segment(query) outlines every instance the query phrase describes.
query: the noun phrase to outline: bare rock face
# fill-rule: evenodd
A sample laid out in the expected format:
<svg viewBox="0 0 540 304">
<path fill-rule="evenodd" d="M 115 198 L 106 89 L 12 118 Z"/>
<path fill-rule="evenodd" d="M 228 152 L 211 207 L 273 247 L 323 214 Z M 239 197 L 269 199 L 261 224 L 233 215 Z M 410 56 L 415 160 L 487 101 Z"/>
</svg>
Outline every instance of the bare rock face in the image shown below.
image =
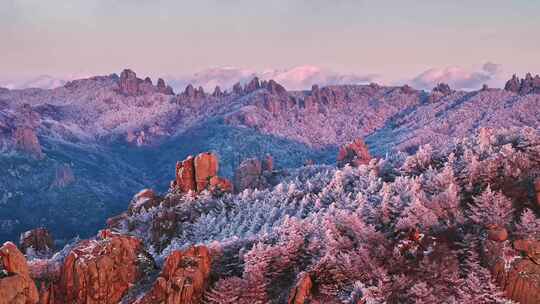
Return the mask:
<svg viewBox="0 0 540 304">
<path fill-rule="evenodd" d="M 183 192 L 196 191 L 197 189 L 195 178 L 195 172 L 194 157 L 190 156 L 181 162 L 177 162 L 176 167 L 176 178 L 174 182 L 173 180 L 172 187 L 179 188 Z"/>
<path fill-rule="evenodd" d="M 207 287 L 209 282 L 211 260 L 209 250 L 203 246 L 196 246 L 190 248 L 185 251 L 175 251 L 167 258 L 162 271 L 156 280 L 151 290 L 140 299 L 135 302 L 135 304 L 152 304 L 156 303 L 179 304 L 193 304 L 202 303 L 203 294 Z"/>
<path fill-rule="evenodd" d="M 288 304 L 308 304 L 311 296 L 313 285 L 312 279 L 309 273 L 304 273 L 299 276 L 299 279 L 296 285 L 289 295 Z"/>
<path fill-rule="evenodd" d="M 133 237 L 115 234 L 108 230 L 100 231 L 97 240 L 86 240 L 79 243 L 68 255 L 64 260 L 59 279 L 42 285 L 42 303 L 53 304 L 67 303 L 102 304 L 117 304 L 127 292 L 129 287 L 141 277 L 145 266 L 140 263 L 149 257 L 144 251 L 142 242 Z"/>
<path fill-rule="evenodd" d="M 340 147 L 337 158 L 337 162 L 339 167 L 344 167 L 347 163 L 354 167 L 361 165 L 368 164 L 372 158 L 370 154 L 367 146 L 362 139 L 357 139 L 350 143 L 346 144 Z"/>
<path fill-rule="evenodd" d="M 195 165 L 195 181 L 197 185 L 197 190 L 200 191 L 207 188 L 211 177 L 217 176 L 218 168 L 218 161 L 217 156 L 211 153 L 207 152 L 206 153 L 202 153 L 196 156 L 194 161 Z"/>
<path fill-rule="evenodd" d="M 57 167 L 55 174 L 55 178 L 52 184 L 52 187 L 62 188 L 66 187 L 75 181 L 75 176 L 70 166 L 66 164 Z"/>
<path fill-rule="evenodd" d="M 232 184 L 227 180 L 218 176 L 219 165 L 217 156 L 209 152 L 201 153 L 195 157 L 189 155 L 183 162 L 177 162 L 176 169 L 176 178 L 171 183 L 171 188 L 176 189 L 182 192 L 186 193 L 191 191 L 196 193 L 200 193 L 204 190 L 209 190 L 213 193 L 217 193 L 232 192 Z"/>
<path fill-rule="evenodd" d="M 0 249 L 0 304 L 31 304 L 38 303 L 39 299 L 38 291 L 32 279 L 31 279 L 29 270 L 26 259 L 14 244 L 6 241 Z"/>
<path fill-rule="evenodd" d="M 201 190 L 206 189 L 209 184 L 209 179 L 214 176 L 217 176 L 218 168 L 218 160 L 216 156 L 212 153 L 206 152 L 207 153 L 202 153 L 196 156 L 194 160 L 195 176 L 196 186 L 198 191 L 203 191 Z"/>
<path fill-rule="evenodd" d="M 38 254 L 43 254 L 43 255 L 51 253 L 54 249 L 54 242 L 53 238 L 47 229 L 43 228 L 37 228 L 32 230 L 27 231 L 21 234 L 19 242 L 19 247 L 25 254 L 29 254 L 29 249 Z"/>
<path fill-rule="evenodd" d="M 268 154 L 265 159 L 262 161 L 256 158 L 245 159 L 235 170 L 234 177 L 235 189 L 240 192 L 246 189 L 263 189 L 268 188 L 271 184 L 270 179 L 273 173 L 273 158 Z"/>
<path fill-rule="evenodd" d="M 532 94 L 540 94 L 540 75 L 536 75 L 534 78 L 531 73 L 527 73 L 524 79 L 519 79 L 515 74 L 505 85 L 505 90 L 513 92 L 521 95 Z"/>
<path fill-rule="evenodd" d="M 524 304 L 540 303 L 540 242 L 535 240 L 515 240 L 513 243 L 513 248 L 505 248 L 502 243 L 494 242 L 489 243 L 487 252 L 488 262 L 491 268 L 494 278 L 499 286 L 504 290 L 505 296 L 514 301 Z"/>
</svg>

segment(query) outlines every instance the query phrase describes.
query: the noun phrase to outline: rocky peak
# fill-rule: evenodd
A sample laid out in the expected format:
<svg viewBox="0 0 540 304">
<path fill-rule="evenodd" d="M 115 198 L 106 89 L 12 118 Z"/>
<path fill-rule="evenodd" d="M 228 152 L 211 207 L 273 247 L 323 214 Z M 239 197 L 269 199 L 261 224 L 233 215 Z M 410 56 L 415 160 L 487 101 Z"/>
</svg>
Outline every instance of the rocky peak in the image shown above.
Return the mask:
<svg viewBox="0 0 540 304">
<path fill-rule="evenodd" d="M 158 81 L 157 86 L 154 86 L 150 77 L 147 77 L 143 80 L 137 77 L 135 72 L 129 69 L 126 69 L 122 71 L 118 80 L 118 92 L 126 96 L 136 96 L 153 93 L 160 93 L 168 95 L 175 95 L 171 87 L 166 85 L 163 79 L 160 78 Z"/>
<path fill-rule="evenodd" d="M 250 93 L 255 91 L 261 88 L 261 86 L 260 81 L 258 77 L 254 77 L 250 82 L 245 85 L 244 90 L 245 93 Z"/>
<path fill-rule="evenodd" d="M 506 82 L 505 86 L 505 90 L 513 92 L 521 95 L 532 94 L 540 94 L 540 74 L 533 77 L 531 73 L 527 73 L 524 79 L 520 79 L 514 74 L 511 79 Z"/>
<path fill-rule="evenodd" d="M 180 96 L 179 94 L 180 99 L 190 101 L 198 100 L 206 97 L 206 93 L 205 93 L 203 88 L 199 87 L 198 89 L 195 89 L 193 85 L 189 84 L 190 85 L 187 85 L 184 91 Z"/>
<path fill-rule="evenodd" d="M 168 86 L 162 78 L 159 78 L 157 82 L 157 88 L 158 92 L 167 95 L 174 95 L 174 91 L 173 91 L 172 87 Z"/>
<path fill-rule="evenodd" d="M 129 96 L 135 96 L 140 94 L 139 86 L 143 81 L 137 77 L 135 72 L 129 69 L 126 69 L 121 72 L 118 84 L 120 93 Z"/>
<path fill-rule="evenodd" d="M 433 88 L 432 92 L 436 92 L 445 95 L 449 95 L 453 93 L 453 91 L 448 84 L 444 83 L 440 83 L 435 87 Z"/>
<path fill-rule="evenodd" d="M 260 86 L 262 87 L 272 94 L 278 94 L 276 95 L 286 94 L 287 92 L 287 90 L 282 86 L 280 84 L 273 80 L 268 80 L 270 81 L 266 81 Z"/>
<path fill-rule="evenodd" d="M 213 97 L 222 97 L 224 94 L 221 89 L 220 86 L 216 86 L 212 94 Z"/>
<path fill-rule="evenodd" d="M 197 157 L 189 156 L 184 160 L 176 163 L 176 178 L 171 183 L 171 188 L 184 193 L 191 192 L 199 193 L 205 190 L 209 190 L 213 193 L 228 192 L 232 192 L 232 184 L 224 178 L 218 176 L 219 165 L 217 155 L 208 152 L 198 154 Z"/>
<path fill-rule="evenodd" d="M 362 165 L 368 164 L 372 158 L 370 154 L 367 146 L 362 139 L 358 138 L 352 142 L 344 145 L 340 147 L 337 158 L 338 167 L 342 167 L 348 164 L 355 167 Z"/>
<path fill-rule="evenodd" d="M 239 82 L 237 83 L 233 86 L 233 90 L 232 88 L 234 94 L 240 95 L 244 93 L 244 90 Z"/>
<path fill-rule="evenodd" d="M 430 102 L 434 102 L 438 101 L 444 97 L 450 95 L 454 92 L 447 83 L 440 83 L 435 87 L 433 88 L 430 95 L 429 96 L 428 101 Z"/>
</svg>

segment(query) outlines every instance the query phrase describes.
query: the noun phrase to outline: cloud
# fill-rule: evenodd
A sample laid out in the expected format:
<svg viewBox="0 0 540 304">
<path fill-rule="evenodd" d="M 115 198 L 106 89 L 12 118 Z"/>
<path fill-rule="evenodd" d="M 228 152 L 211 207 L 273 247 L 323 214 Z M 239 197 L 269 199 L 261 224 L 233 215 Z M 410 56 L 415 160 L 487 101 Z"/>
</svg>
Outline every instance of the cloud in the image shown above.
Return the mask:
<svg viewBox="0 0 540 304">
<path fill-rule="evenodd" d="M 466 69 L 459 67 L 433 68 L 426 71 L 415 77 L 412 81 L 413 86 L 420 89 L 431 89 L 439 83 L 447 83 L 452 87 L 459 90 L 472 90 L 480 88 L 484 84 L 495 81 L 501 69 L 501 65 L 490 62 L 488 62 L 482 65 L 481 69 L 477 70 Z"/>
<path fill-rule="evenodd" d="M 166 78 L 176 91 L 182 91 L 189 83 L 197 87 L 202 86 L 205 90 L 210 91 L 218 85 L 223 89 L 230 89 L 236 82 L 246 83 L 256 76 L 264 80 L 268 80 L 273 79 L 285 87 L 290 90 L 298 90 L 309 89 L 312 85 L 317 84 L 321 86 L 329 85 L 348 84 L 363 84 L 372 82 L 379 77 L 374 74 L 363 75 L 340 73 L 314 66 L 307 65 L 284 69 L 270 69 L 262 71 L 230 67 L 216 68 L 208 69 L 190 76 L 175 77 L 173 76 Z"/>
</svg>

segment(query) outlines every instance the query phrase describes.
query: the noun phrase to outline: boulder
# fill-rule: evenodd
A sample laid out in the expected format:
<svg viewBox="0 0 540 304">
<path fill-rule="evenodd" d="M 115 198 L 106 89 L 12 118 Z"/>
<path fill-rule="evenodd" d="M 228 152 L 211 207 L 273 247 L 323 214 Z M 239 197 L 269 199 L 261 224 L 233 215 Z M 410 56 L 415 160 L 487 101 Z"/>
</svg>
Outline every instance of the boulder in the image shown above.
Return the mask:
<svg viewBox="0 0 540 304">
<path fill-rule="evenodd" d="M 344 167 L 347 163 L 354 167 L 362 165 L 368 164 L 372 158 L 369 152 L 367 145 L 359 138 L 350 143 L 344 145 L 340 147 L 337 158 L 337 162 L 339 167 Z"/>
<path fill-rule="evenodd" d="M 19 242 L 19 247 L 23 253 L 28 254 L 30 249 L 34 252 L 38 254 L 47 254 L 51 253 L 54 249 L 54 241 L 51 235 L 47 229 L 43 228 L 37 228 L 32 230 L 27 231 L 21 234 Z"/>
<path fill-rule="evenodd" d="M 98 234 L 98 238 L 94 240 L 85 240 L 75 246 L 63 261 L 59 277 L 56 281 L 48 282 L 41 282 L 43 287 L 41 291 L 43 304 L 77 303 L 92 304 L 118 304 L 130 287 L 141 278 L 147 265 L 149 255 L 145 252 L 141 241 L 134 237 L 117 234 L 107 230 L 103 230 Z"/>
<path fill-rule="evenodd" d="M 6 241 L 0 249 L 0 304 L 31 304 L 38 303 L 39 299 L 39 295 L 36 286 L 30 276 L 30 274 L 26 259 L 24 256 L 14 244 Z"/>
<path fill-rule="evenodd" d="M 135 304 L 152 304 L 156 303 L 179 304 L 191 304 L 202 303 L 204 293 L 209 283 L 211 260 L 209 250 L 203 246 L 191 247 L 185 251 L 175 251 L 167 258 L 160 274 L 149 292 L 135 302 Z"/>
</svg>

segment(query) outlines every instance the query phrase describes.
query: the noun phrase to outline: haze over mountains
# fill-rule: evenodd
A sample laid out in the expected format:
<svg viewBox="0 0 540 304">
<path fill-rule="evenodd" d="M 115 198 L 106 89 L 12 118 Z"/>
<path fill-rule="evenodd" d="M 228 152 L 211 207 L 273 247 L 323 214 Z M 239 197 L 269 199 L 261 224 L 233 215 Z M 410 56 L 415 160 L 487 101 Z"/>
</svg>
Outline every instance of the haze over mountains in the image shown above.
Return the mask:
<svg viewBox="0 0 540 304">
<path fill-rule="evenodd" d="M 501 65 L 490 62 L 486 62 L 477 69 L 472 68 L 468 69 L 456 66 L 440 68 L 432 68 L 408 79 L 396 80 L 379 74 L 366 72 L 362 73 L 347 73 L 339 72 L 313 65 L 305 65 L 282 69 L 266 69 L 262 70 L 234 67 L 217 67 L 205 69 L 192 74 L 161 75 L 176 91 L 182 91 L 189 83 L 196 87 L 202 86 L 207 91 L 213 90 L 215 86 L 219 86 L 223 89 L 230 89 L 238 82 L 245 84 L 255 77 L 262 79 L 273 79 L 289 90 L 305 90 L 316 84 L 320 86 L 348 84 L 368 84 L 372 82 L 401 85 L 405 83 L 409 83 L 416 88 L 429 90 L 439 83 L 447 83 L 457 89 L 472 90 L 479 89 L 484 84 L 495 86 L 502 86 L 508 73 L 502 71 Z M 68 81 L 86 77 L 76 76 L 64 77 L 45 75 L 41 75 L 37 77 L 20 77 L 13 79 L 0 79 L 0 87 L 15 89 L 35 88 L 50 89 L 62 86 Z"/>
</svg>

